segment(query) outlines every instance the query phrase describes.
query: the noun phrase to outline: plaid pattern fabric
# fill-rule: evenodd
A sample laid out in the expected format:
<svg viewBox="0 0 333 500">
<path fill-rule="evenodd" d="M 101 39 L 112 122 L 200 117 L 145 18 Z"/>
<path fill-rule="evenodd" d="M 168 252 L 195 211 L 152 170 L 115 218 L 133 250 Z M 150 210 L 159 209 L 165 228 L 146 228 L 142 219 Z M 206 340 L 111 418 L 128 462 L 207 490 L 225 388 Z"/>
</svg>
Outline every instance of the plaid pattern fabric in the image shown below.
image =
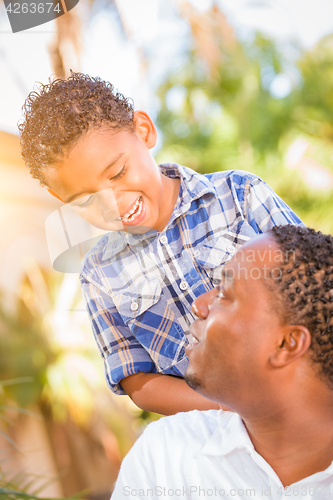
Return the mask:
<svg viewBox="0 0 333 500">
<path fill-rule="evenodd" d="M 184 376 L 188 361 L 185 353 L 186 333 L 194 318 L 190 308 L 193 300 L 219 283 L 222 267 L 241 245 L 258 234 L 266 231 L 279 224 L 302 224 L 300 220 L 282 200 L 258 177 L 243 171 L 225 171 L 202 176 L 190 169 L 174 164 L 165 164 L 159 166 L 164 175 L 181 178 L 180 193 L 170 221 L 162 232 L 152 230 L 142 235 L 135 235 L 123 232 L 108 232 L 86 256 L 80 277 L 96 341 L 104 361 L 106 378 L 111 390 L 118 394 L 125 394 L 119 383 L 125 377 L 140 372 L 154 372 L 179 376 Z"/>
</svg>

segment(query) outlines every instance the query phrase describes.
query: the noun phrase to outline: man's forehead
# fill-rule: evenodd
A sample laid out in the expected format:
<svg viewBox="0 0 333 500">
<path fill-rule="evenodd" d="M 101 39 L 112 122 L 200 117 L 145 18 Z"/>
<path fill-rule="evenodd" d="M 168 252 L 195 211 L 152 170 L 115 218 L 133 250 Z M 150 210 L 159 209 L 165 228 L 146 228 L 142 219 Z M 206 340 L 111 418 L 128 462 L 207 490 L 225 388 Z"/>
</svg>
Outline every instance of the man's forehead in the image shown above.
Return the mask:
<svg viewBox="0 0 333 500">
<path fill-rule="evenodd" d="M 232 285 L 238 285 L 239 281 L 247 280 L 256 281 L 262 279 L 268 279 L 274 276 L 278 277 L 282 274 L 280 268 L 285 259 L 282 251 L 271 235 L 263 234 L 247 243 L 227 262 L 222 271 L 222 280 Z"/>
<path fill-rule="evenodd" d="M 275 240 L 270 233 L 264 233 L 247 242 L 239 249 L 230 262 L 234 259 L 234 262 L 245 262 L 250 264 L 255 263 L 264 263 L 268 264 L 270 263 L 274 264 L 277 262 L 284 262 L 284 257 L 283 252 Z"/>
</svg>

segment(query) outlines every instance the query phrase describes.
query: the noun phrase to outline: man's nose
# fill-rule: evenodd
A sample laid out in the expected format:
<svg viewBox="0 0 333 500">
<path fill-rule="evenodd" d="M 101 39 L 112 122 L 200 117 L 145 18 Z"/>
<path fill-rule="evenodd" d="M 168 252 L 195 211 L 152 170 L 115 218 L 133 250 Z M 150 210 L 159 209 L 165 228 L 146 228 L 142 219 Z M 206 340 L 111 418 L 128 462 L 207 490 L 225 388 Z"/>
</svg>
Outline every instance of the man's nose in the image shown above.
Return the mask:
<svg viewBox="0 0 333 500">
<path fill-rule="evenodd" d="M 206 319 L 209 313 L 209 307 L 212 303 L 216 295 L 217 291 L 214 288 L 196 298 L 192 305 L 192 311 L 198 318 L 202 319 Z"/>
</svg>

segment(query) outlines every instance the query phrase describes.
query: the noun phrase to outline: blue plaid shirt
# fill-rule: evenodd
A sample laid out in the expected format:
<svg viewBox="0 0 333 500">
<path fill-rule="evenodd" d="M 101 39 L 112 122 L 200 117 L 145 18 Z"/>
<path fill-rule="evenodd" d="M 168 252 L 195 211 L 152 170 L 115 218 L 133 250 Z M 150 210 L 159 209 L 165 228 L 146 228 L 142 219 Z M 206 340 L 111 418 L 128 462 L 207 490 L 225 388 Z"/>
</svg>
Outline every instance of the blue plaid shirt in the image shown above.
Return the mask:
<svg viewBox="0 0 333 500">
<path fill-rule="evenodd" d="M 244 243 L 260 233 L 270 230 L 274 225 L 287 224 L 302 224 L 300 220 L 284 202 L 258 176 L 242 171 L 224 171 L 202 176 L 190 169 L 174 164 L 160 165 L 161 172 L 167 176 L 181 179 L 181 187 L 175 208 L 167 225 L 163 231 L 152 230 L 142 235 L 136 235 L 123 232 L 108 232 L 86 256 L 80 278 L 90 317 L 95 338 L 104 361 L 106 378 L 111 390 L 117 394 L 125 394 L 120 384 L 123 378 L 139 372 L 152 372 L 180 376 L 184 375 L 188 362 L 185 352 L 187 330 L 194 319 L 190 308 L 194 299 L 220 282 L 221 268 Z"/>
</svg>

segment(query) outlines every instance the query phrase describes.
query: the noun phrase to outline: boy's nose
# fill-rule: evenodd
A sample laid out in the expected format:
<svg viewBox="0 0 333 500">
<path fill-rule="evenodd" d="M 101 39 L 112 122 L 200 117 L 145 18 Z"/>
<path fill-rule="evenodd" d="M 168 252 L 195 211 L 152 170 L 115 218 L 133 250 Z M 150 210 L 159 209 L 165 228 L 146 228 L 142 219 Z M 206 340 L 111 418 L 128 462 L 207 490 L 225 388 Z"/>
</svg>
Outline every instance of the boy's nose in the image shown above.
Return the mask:
<svg viewBox="0 0 333 500">
<path fill-rule="evenodd" d="M 209 309 L 217 293 L 216 289 L 213 288 L 207 292 L 196 298 L 192 305 L 192 311 L 198 318 L 202 319 L 206 319 L 209 313 Z"/>
</svg>

